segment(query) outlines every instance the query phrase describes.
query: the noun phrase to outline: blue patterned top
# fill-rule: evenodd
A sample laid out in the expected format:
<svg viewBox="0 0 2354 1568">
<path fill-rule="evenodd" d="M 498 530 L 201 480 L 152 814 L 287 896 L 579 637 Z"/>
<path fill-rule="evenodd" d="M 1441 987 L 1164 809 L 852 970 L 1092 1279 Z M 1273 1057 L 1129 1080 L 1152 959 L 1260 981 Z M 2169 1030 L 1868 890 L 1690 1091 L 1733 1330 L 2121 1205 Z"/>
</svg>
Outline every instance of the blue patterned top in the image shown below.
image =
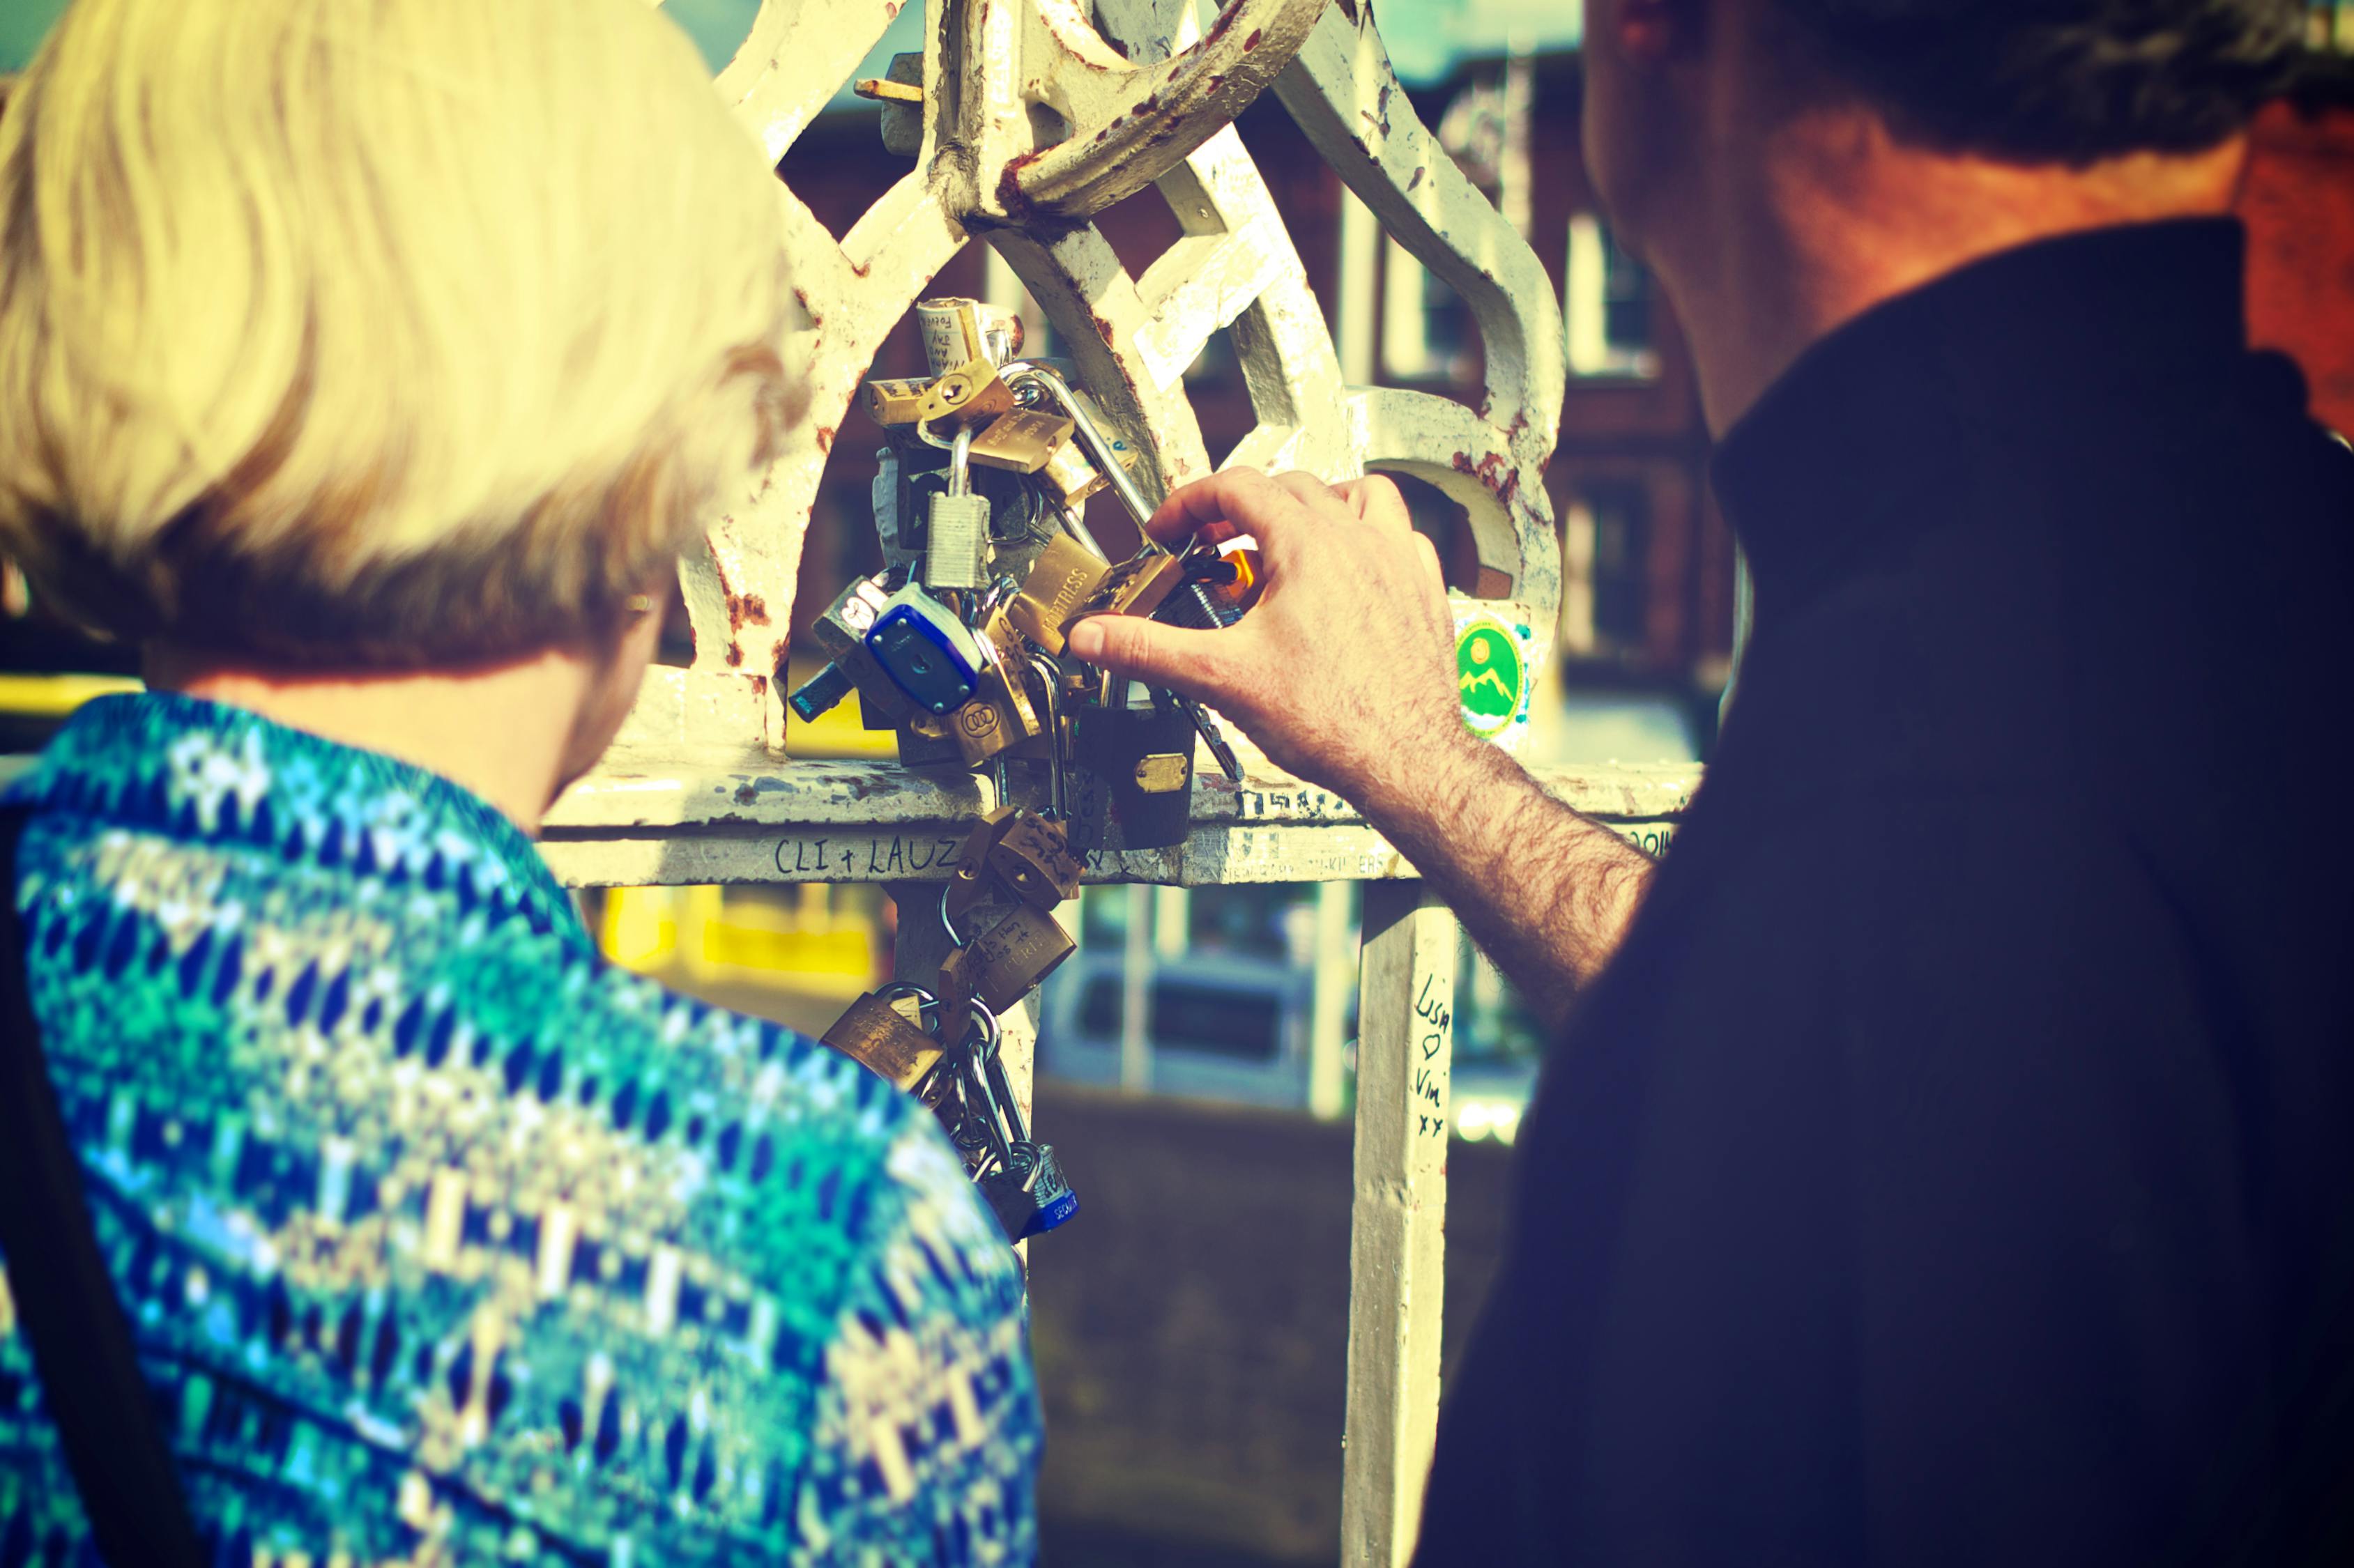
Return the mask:
<svg viewBox="0 0 2354 1568">
<path fill-rule="evenodd" d="M 167 1418 L 194 1512 L 229 1562 L 668 1564 L 1024 1563 L 1034 1557 L 1034 1479 L 1042 1438 L 1016 1265 L 931 1117 L 856 1064 L 786 1030 L 686 1000 L 603 961 L 528 840 L 488 804 L 438 776 L 204 701 L 148 694 L 84 706 L 10 796 L 38 807 L 20 847 L 19 885 L 34 1002 L 104 1248 Z M 86 1530 L 5 1289 L 0 1289 L 0 1563 L 84 1562 Z"/>
</svg>

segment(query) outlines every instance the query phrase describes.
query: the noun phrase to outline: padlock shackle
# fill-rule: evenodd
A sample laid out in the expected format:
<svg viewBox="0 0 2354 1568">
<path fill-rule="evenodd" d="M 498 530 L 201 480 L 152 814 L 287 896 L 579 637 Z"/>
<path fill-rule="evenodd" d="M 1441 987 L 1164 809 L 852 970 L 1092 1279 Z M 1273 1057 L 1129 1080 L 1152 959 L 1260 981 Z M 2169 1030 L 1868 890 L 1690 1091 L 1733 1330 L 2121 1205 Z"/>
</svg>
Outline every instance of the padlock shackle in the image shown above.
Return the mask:
<svg viewBox="0 0 2354 1568">
<path fill-rule="evenodd" d="M 1063 738 L 1059 709 L 1061 670 L 1055 659 L 1034 647 L 1026 658 L 1031 672 L 1041 676 L 1044 694 L 1042 705 L 1049 744 L 1049 820 L 1060 821 L 1067 820 L 1067 801 Z"/>
<path fill-rule="evenodd" d="M 1073 420 L 1075 429 L 1110 487 L 1140 530 L 1154 512 L 1124 464 L 1118 460 L 1112 443 L 1076 396 L 1066 380 L 1054 368 L 1033 361 L 1010 361 L 1000 368 L 1000 380 L 1018 393 L 1026 386 L 1035 386 L 1054 399 L 1064 414 Z M 1147 552 L 1161 549 L 1149 535 L 1144 535 Z"/>
</svg>

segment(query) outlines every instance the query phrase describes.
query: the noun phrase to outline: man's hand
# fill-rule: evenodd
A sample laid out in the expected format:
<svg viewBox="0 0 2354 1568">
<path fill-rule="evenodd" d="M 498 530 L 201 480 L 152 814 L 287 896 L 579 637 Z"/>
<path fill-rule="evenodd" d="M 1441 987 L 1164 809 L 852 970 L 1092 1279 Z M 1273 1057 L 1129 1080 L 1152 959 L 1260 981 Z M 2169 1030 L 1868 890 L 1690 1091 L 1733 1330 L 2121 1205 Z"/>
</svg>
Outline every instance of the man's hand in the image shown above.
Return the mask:
<svg viewBox="0 0 2354 1568">
<path fill-rule="evenodd" d="M 1479 745 L 1464 727 L 1453 673 L 1452 624 L 1437 556 L 1430 542 L 1414 531 L 1405 501 L 1393 482 L 1377 475 L 1331 487 L 1302 472 L 1269 478 L 1254 470 L 1234 468 L 1172 493 L 1147 526 L 1156 538 L 1176 546 L 1198 532 L 1214 540 L 1246 534 L 1257 544 L 1264 585 L 1255 607 L 1235 627 L 1215 632 L 1176 628 L 1133 617 L 1103 615 L 1076 623 L 1067 633 L 1072 652 L 1111 671 L 1200 699 L 1231 717 L 1278 766 L 1371 808 L 1403 767 Z"/>
<path fill-rule="evenodd" d="M 1068 629 L 1070 651 L 1115 672 L 1204 700 L 1233 718 L 1280 768 L 1346 796 L 1456 910 L 1474 937 L 1543 1013 L 1555 1020 L 1616 948 L 1643 895 L 1651 863 L 1608 828 L 1581 817 L 1549 795 L 1501 750 L 1473 736 L 1463 723 L 1452 658 L 1452 624 L 1435 548 L 1412 529 L 1404 500 L 1391 482 L 1375 476 L 1333 488 L 1302 473 L 1269 477 L 1236 468 L 1173 492 L 1148 524 L 1154 536 L 1172 545 L 1199 531 L 1214 540 L 1241 533 L 1257 541 L 1265 585 L 1257 604 L 1236 627 L 1216 631 L 1177 629 L 1126 615 L 1088 618 Z"/>
</svg>

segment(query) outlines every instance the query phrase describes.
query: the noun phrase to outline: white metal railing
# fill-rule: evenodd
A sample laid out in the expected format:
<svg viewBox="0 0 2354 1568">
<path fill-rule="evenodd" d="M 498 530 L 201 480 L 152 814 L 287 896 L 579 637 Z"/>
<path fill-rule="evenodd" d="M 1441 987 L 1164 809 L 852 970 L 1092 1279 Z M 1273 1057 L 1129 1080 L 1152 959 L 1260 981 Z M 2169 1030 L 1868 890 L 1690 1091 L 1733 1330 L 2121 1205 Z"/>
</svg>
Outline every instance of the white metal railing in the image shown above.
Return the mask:
<svg viewBox="0 0 2354 1568">
<path fill-rule="evenodd" d="M 770 469 L 715 524 L 681 577 L 696 644 L 691 667 L 658 670 L 613 755 L 548 817 L 544 851 L 573 885 L 879 881 L 899 899 L 898 971 L 928 976 L 945 952 L 933 889 L 987 787 L 881 764 L 787 759 L 778 682 L 806 524 L 827 455 L 882 340 L 968 239 L 981 238 L 1028 289 L 1109 420 L 1143 457 L 1137 479 L 1150 499 L 1212 469 L 1182 376 L 1215 332 L 1229 331 L 1258 422 L 1225 461 L 1349 478 L 1376 467 L 1423 478 L 1466 509 L 1478 546 L 1479 576 L 1458 610 L 1488 613 L 1519 639 L 1524 670 L 1547 661 L 1559 588 L 1559 551 L 1541 476 L 1555 436 L 1564 387 L 1563 329 L 1550 279 L 1522 238 L 1469 183 L 1408 105 L 1364 5 L 1337 0 L 1231 0 L 1205 30 L 1182 0 L 928 0 L 917 162 L 837 240 L 786 185 L 778 187 L 801 310 L 788 353 L 811 373 L 811 414 Z M 1343 1515 L 1346 1560 L 1390 1565 L 1410 1553 L 1435 1425 L 1455 928 L 1396 854 L 1339 798 L 1275 774 L 1255 758 L 1244 785 L 1196 781 L 1189 838 L 1167 851 L 1104 850 L 1088 858 L 1089 880 L 1137 884 L 1366 881 Z M 1423 393 L 1351 386 L 1291 239 L 1231 120 L 1269 87 L 1382 230 L 1467 302 L 1484 338 L 1486 386 L 1477 408 Z M 872 49 L 901 7 L 892 0 L 766 0 L 716 86 L 773 158 L 781 155 Z M 1657 842 L 1697 786 L 1687 768 L 1588 770 L 1547 781 L 1569 802 Z M 1139 275 L 1123 266 L 1092 218 L 1150 185 L 1171 207 L 1180 238 Z M 1003 1054 L 1026 1103 L 1035 1001 L 1005 1021 Z"/>
</svg>

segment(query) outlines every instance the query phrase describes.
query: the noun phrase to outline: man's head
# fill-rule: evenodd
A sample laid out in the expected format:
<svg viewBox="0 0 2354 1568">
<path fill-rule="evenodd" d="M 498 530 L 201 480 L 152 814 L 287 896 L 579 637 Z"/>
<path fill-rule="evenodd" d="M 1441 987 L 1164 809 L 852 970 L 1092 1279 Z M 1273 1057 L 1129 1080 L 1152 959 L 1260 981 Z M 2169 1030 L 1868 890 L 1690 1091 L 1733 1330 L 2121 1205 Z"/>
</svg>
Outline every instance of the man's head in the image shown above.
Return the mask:
<svg viewBox="0 0 2354 1568">
<path fill-rule="evenodd" d="M 1693 339 L 1712 420 L 1721 428 L 1807 340 L 1873 302 L 1990 251 L 2075 228 L 2220 210 L 2227 205 L 2247 121 L 2302 68 L 2302 0 L 1588 0 L 1585 152 L 1596 188 L 1623 243 L 1655 265 Z"/>
<path fill-rule="evenodd" d="M 0 114 L 0 545 L 80 616 L 122 636 L 296 667 L 463 665 L 618 638 L 630 611 L 791 418 L 796 383 L 778 359 L 787 303 L 779 199 L 760 150 L 724 110 L 687 38 L 638 0 L 76 0 Z"/>
</svg>

